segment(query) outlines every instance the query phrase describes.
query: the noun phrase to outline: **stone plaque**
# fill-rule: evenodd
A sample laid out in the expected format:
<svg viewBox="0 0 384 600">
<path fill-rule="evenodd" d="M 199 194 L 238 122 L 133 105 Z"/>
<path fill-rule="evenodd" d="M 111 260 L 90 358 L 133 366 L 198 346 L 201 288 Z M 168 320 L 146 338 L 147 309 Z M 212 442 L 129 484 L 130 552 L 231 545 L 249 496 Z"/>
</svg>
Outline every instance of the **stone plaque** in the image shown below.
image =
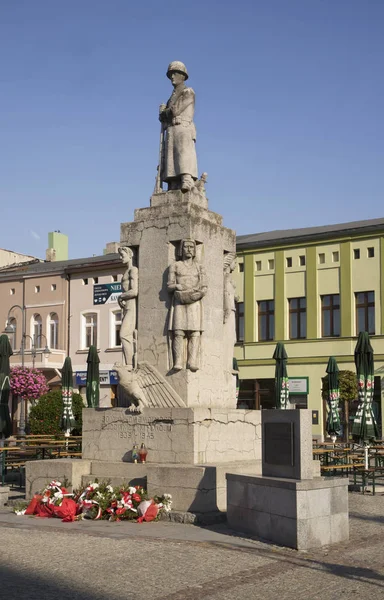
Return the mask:
<svg viewBox="0 0 384 600">
<path fill-rule="evenodd" d="M 273 465 L 294 466 L 294 423 L 265 423 L 264 426 L 263 436 L 264 448 L 264 462 Z"/>
</svg>

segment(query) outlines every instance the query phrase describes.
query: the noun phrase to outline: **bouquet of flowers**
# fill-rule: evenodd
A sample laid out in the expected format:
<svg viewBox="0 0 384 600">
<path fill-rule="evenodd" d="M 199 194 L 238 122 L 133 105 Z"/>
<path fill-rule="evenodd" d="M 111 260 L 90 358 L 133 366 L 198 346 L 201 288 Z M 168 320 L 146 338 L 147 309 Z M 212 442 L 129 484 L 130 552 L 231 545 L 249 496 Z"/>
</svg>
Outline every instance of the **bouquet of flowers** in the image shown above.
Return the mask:
<svg viewBox="0 0 384 600">
<path fill-rule="evenodd" d="M 59 482 L 54 480 L 39 494 L 35 495 L 25 510 L 15 512 L 19 514 L 35 515 L 42 517 L 58 517 L 67 522 L 84 519 L 117 521 L 128 520 L 139 522 L 151 521 L 157 518 L 161 511 L 167 512 L 171 511 L 172 499 L 170 494 L 149 498 L 145 489 L 140 486 L 130 486 L 126 484 L 113 487 L 107 482 L 93 482 L 71 494 Z"/>
</svg>

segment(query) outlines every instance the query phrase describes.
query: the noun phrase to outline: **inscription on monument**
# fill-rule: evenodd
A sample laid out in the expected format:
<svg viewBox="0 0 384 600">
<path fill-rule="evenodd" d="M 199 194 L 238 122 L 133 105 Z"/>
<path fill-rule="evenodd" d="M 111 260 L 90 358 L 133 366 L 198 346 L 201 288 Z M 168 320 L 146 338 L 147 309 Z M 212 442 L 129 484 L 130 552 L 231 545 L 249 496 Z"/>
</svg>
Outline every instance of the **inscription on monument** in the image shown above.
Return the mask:
<svg viewBox="0 0 384 600">
<path fill-rule="evenodd" d="M 294 423 L 265 423 L 264 426 L 263 438 L 264 444 L 264 462 L 273 465 L 294 466 Z"/>
<path fill-rule="evenodd" d="M 168 433 L 172 431 L 172 421 L 154 417 L 146 417 L 142 415 L 132 416 L 127 416 L 124 420 L 118 419 L 117 421 L 115 416 L 104 415 L 102 430 L 115 431 L 118 438 L 135 440 L 154 439 L 155 434 Z"/>
</svg>

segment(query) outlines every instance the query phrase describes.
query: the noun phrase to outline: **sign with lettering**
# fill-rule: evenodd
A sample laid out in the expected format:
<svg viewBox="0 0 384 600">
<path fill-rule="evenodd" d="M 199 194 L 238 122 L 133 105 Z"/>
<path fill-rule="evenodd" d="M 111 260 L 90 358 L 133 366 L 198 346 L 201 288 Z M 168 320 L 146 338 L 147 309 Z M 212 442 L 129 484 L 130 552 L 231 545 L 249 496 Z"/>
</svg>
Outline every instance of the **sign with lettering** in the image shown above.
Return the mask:
<svg viewBox="0 0 384 600">
<path fill-rule="evenodd" d="M 309 377 L 293 378 L 289 377 L 289 393 L 292 394 L 308 394 L 309 388 Z"/>
<path fill-rule="evenodd" d="M 122 291 L 120 282 L 115 282 L 117 283 L 99 284 L 94 285 L 93 296 L 93 305 L 107 304 L 117 302 L 118 297 Z"/>
<path fill-rule="evenodd" d="M 118 385 L 118 376 L 116 371 L 112 370 L 111 371 L 105 370 L 100 370 L 99 375 L 99 385 Z M 76 385 L 81 386 L 86 386 L 87 375 L 87 371 L 76 371 Z"/>
</svg>

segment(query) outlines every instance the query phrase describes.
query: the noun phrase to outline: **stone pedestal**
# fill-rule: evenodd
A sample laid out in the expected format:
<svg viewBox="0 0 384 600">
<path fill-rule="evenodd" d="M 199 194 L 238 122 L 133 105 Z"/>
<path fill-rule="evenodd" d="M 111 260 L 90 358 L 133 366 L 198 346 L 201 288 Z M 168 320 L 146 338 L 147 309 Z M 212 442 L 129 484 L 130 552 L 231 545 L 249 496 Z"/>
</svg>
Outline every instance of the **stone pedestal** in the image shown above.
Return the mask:
<svg viewBox="0 0 384 600">
<path fill-rule="evenodd" d="M 267 410 L 262 412 L 262 477 L 243 476 L 231 473 L 227 474 L 227 516 L 229 525 L 237 530 L 249 533 L 279 544 L 303 550 L 347 540 L 349 536 L 348 509 L 348 479 L 313 477 L 314 470 L 311 435 L 311 410 Z"/>
<path fill-rule="evenodd" d="M 0 508 L 2 508 L 8 503 L 9 491 L 9 487 L 5 486 L 1 486 L 3 487 L 0 487 Z"/>
<path fill-rule="evenodd" d="M 151 207 L 136 210 L 133 222 L 121 224 L 121 245 L 126 245 L 135 249 L 139 271 L 137 363 L 148 362 L 159 371 L 183 401 L 186 407 L 225 408 L 236 408 L 236 401 L 232 363 L 234 336 L 229 336 L 223 323 L 223 288 L 224 284 L 223 261 L 225 252 L 235 252 L 235 232 L 222 226 L 222 217 L 190 199 L 190 195 L 177 190 L 153 195 L 151 199 Z M 175 263 L 180 242 L 183 238 L 196 240 L 196 260 L 204 266 L 207 276 L 208 290 L 202 301 L 203 311 L 203 330 L 200 347 L 199 370 L 195 372 L 185 369 L 177 372 L 172 369 L 172 341 L 169 331 L 169 321 L 172 297 L 167 288 L 169 266 Z"/>
<path fill-rule="evenodd" d="M 134 415 L 124 408 L 102 409 L 88 409 L 83 409 L 83 457 L 88 460 L 119 461 L 130 462 L 133 445 L 144 442 L 148 450 L 147 462 L 165 464 L 210 464 L 234 461 L 261 461 L 261 438 L 260 411 L 230 409 L 196 408 L 144 409 L 142 414 Z"/>
<path fill-rule="evenodd" d="M 255 477 L 228 473 L 227 478 L 227 517 L 229 526 L 236 530 L 260 537 L 275 543 L 301 550 L 305 550 L 344 541 L 349 540 L 348 503 L 348 480 L 339 478 L 318 478 L 310 480 L 293 480 L 271 477 Z"/>
</svg>

